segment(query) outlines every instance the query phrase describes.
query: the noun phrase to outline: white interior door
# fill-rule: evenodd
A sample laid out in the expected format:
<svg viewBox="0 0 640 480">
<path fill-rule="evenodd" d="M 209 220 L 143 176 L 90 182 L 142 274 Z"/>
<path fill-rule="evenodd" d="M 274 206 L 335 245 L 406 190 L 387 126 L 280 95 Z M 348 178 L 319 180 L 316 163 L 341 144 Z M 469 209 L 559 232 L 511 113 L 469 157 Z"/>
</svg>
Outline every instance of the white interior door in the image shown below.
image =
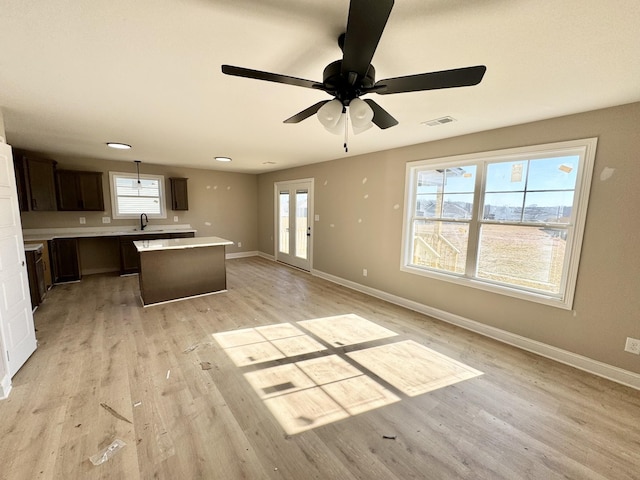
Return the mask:
<svg viewBox="0 0 640 480">
<path fill-rule="evenodd" d="M 4 345 L 0 358 L 6 361 L 9 377 L 13 377 L 19 369 L 36 349 L 36 341 L 25 256 L 11 148 L 8 144 L 0 143 L 0 331 Z"/>
<path fill-rule="evenodd" d="M 311 270 L 312 237 L 313 197 L 313 179 L 290 182 L 277 182 L 275 191 L 276 221 L 276 236 L 275 240 L 276 246 L 276 260 L 309 271 Z"/>
</svg>

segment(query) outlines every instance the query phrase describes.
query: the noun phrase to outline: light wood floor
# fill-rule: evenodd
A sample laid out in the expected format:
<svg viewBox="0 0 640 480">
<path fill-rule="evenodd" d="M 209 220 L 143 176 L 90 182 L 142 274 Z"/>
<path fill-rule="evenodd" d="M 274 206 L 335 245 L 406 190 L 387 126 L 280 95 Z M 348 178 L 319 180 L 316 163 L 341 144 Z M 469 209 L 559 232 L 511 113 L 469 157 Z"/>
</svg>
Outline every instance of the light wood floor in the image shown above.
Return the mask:
<svg viewBox="0 0 640 480">
<path fill-rule="evenodd" d="M 639 392 L 332 284 L 299 271 L 259 258 L 228 260 L 228 292 L 144 309 L 139 306 L 137 277 L 88 276 L 79 283 L 55 287 L 35 315 L 39 348 L 14 378 L 10 398 L 0 402 L 0 479 L 251 479 L 388 479 L 640 479 L 640 396 Z M 483 373 L 483 375 L 413 397 L 394 391 L 399 401 L 289 436 L 243 374 L 257 367 L 237 367 L 211 334 L 232 330 L 300 321 L 352 313 L 397 333 L 397 340 L 415 342 Z M 94 466 L 88 459 L 118 438 L 127 445 L 101 466 Z M 360 347 L 344 346 L 344 353 Z"/>
</svg>

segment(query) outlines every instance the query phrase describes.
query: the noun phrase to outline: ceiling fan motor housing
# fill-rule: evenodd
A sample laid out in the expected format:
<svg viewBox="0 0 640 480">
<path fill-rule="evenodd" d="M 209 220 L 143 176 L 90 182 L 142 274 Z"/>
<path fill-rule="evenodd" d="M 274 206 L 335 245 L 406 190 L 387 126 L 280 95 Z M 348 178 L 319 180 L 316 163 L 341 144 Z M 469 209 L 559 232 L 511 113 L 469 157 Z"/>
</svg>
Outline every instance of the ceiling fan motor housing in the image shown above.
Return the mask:
<svg viewBox="0 0 640 480">
<path fill-rule="evenodd" d="M 384 95 L 477 85 L 481 80 L 487 68 L 483 65 L 381 79 L 376 85 L 375 70 L 371 63 L 394 4 L 394 0 L 350 0 L 346 31 L 338 37 L 338 43 L 343 53 L 342 58 L 327 65 L 324 70 L 322 83 L 310 80 L 279 74 L 226 65 L 221 66 L 224 74 L 290 85 L 323 91 L 334 97 L 337 102 L 325 100 L 320 101 L 285 120 L 284 123 L 298 123 L 317 113 L 328 104 L 342 104 L 342 112 L 356 99 L 369 93 Z M 372 122 L 382 130 L 397 125 L 398 121 L 371 98 L 358 103 L 362 113 L 368 110 L 362 106 L 367 104 L 373 112 Z"/>
<path fill-rule="evenodd" d="M 348 106 L 351 100 L 367 93 L 375 85 L 375 68 L 370 65 L 364 78 L 357 78 L 352 83 L 351 78 L 344 75 L 341 70 L 342 66 L 342 60 L 337 60 L 326 66 L 323 72 L 323 85 L 328 93 L 334 96 L 343 103 L 343 105 Z"/>
</svg>

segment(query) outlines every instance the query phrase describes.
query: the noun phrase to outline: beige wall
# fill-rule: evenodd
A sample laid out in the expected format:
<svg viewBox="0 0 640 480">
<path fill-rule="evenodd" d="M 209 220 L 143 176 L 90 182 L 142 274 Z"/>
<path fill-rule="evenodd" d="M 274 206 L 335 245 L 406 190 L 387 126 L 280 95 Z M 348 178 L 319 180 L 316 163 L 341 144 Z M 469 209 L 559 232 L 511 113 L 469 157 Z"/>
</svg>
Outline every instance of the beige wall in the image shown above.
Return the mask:
<svg viewBox="0 0 640 480">
<path fill-rule="evenodd" d="M 6 143 L 6 136 L 2 109 L 0 106 L 0 143 Z"/>
<path fill-rule="evenodd" d="M 141 173 L 164 175 L 166 193 L 169 194 L 169 177 L 188 177 L 189 211 L 167 211 L 167 219 L 150 219 L 150 225 L 174 224 L 173 217 L 178 216 L 178 224 L 189 224 L 197 231 L 196 236 L 218 236 L 233 241 L 235 245 L 227 247 L 227 253 L 248 252 L 257 250 L 257 175 L 234 173 L 158 165 L 143 162 L 140 167 Z M 106 212 L 21 212 L 23 229 L 43 228 L 78 227 L 129 226 L 133 228 L 138 224 L 136 220 L 114 220 L 108 225 L 102 224 L 102 216 L 111 216 L 109 180 L 109 171 L 135 172 L 134 162 L 124 162 L 61 156 L 48 154 L 47 157 L 56 160 L 58 168 L 104 172 L 103 185 Z M 92 241 L 84 241 L 81 245 L 81 260 L 84 274 L 117 269 L 117 256 L 114 249 L 104 249 L 104 242 Z M 79 220 L 80 215 L 86 218 L 86 225 L 80 225 Z M 242 248 L 237 247 L 238 242 L 242 242 Z"/>
<path fill-rule="evenodd" d="M 310 177 L 315 179 L 315 212 L 321 220 L 314 223 L 314 269 L 432 307 L 640 374 L 640 357 L 623 351 L 626 337 L 640 338 L 640 255 L 638 251 L 640 228 L 640 103 L 628 105 L 463 136 L 399 149 L 343 159 L 262 175 L 258 178 L 258 234 L 260 251 L 273 255 L 273 182 Z M 581 138 L 598 137 L 595 168 L 573 312 L 405 273 L 399 270 L 403 215 L 405 164 L 410 161 Z M 607 180 L 601 180 L 600 175 L 604 168 L 614 168 L 614 174 Z M 368 269 L 368 277 L 362 277 L 362 268 Z M 364 137 L 357 137 L 353 142 L 364 141 Z M 337 140 L 329 135 L 327 141 Z"/>
</svg>

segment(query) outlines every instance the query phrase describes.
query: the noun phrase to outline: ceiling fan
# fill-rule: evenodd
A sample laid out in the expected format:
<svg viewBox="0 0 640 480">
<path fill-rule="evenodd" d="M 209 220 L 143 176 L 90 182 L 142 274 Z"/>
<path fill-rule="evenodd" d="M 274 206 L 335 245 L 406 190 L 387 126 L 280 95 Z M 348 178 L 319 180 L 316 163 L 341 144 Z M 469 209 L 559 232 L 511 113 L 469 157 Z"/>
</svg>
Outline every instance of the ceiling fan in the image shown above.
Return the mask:
<svg viewBox="0 0 640 480">
<path fill-rule="evenodd" d="M 322 83 L 289 76 L 228 65 L 221 65 L 224 74 L 309 88 L 323 91 L 335 98 L 331 100 L 323 100 L 286 119 L 283 123 L 298 123 L 317 113 L 320 121 L 326 129 L 337 134 L 346 127 L 345 119 L 348 106 L 353 129 L 356 134 L 369 128 L 374 124 L 383 129 L 397 125 L 398 121 L 372 99 L 361 100 L 360 97 L 370 93 L 375 93 L 383 95 L 407 92 L 469 86 L 480 83 L 486 70 L 484 65 L 418 74 L 375 81 L 375 68 L 370 64 L 394 4 L 394 0 L 351 0 L 349 10 L 346 32 L 339 36 L 338 43 L 343 53 L 343 59 L 330 63 L 324 70 Z"/>
</svg>

